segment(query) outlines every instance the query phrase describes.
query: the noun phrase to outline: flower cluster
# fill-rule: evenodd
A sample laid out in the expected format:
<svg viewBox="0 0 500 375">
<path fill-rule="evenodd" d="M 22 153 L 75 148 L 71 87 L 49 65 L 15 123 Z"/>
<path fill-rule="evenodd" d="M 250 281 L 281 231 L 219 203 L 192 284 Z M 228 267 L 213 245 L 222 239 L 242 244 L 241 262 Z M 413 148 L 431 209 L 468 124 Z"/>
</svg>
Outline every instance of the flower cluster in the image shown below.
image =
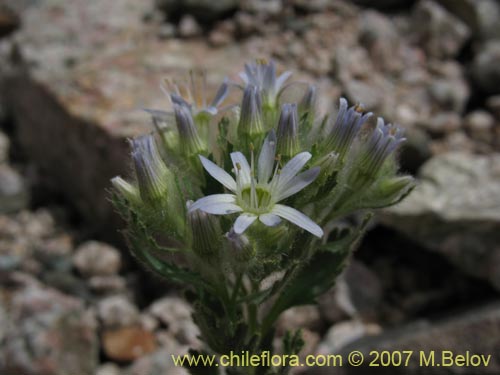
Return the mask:
<svg viewBox="0 0 500 375">
<path fill-rule="evenodd" d="M 299 102 L 289 103 L 281 101 L 290 84 L 291 72 L 277 73 L 276 63 L 260 60 L 246 64 L 238 82 L 225 79 L 209 103 L 207 99 L 205 75 L 192 73 L 186 83 L 167 82 L 162 87 L 170 103 L 170 111 L 148 110 L 154 120 L 155 132 L 131 141 L 134 174 L 129 182 L 118 176 L 112 180 L 115 190 L 114 203 L 127 222 L 127 236 L 133 253 L 144 265 L 158 274 L 189 286 L 194 295 L 195 317 L 208 348 L 215 352 L 262 346 L 279 314 L 291 306 L 314 302 L 318 295 L 331 286 L 365 227 L 371 210 L 397 203 L 414 187 L 412 177 L 397 175 L 396 149 L 405 141 L 402 130 L 380 118 L 376 120 L 359 105 L 349 106 L 347 100 L 341 97 L 338 110 L 318 115 L 315 105 L 318 92 L 314 85 L 307 86 Z M 345 218 L 361 212 L 368 213 L 362 221 L 353 220 L 349 230 L 345 230 Z M 265 287 L 263 281 L 273 275 L 279 275 L 273 285 Z M 266 301 L 272 305 L 262 310 Z"/>
</svg>

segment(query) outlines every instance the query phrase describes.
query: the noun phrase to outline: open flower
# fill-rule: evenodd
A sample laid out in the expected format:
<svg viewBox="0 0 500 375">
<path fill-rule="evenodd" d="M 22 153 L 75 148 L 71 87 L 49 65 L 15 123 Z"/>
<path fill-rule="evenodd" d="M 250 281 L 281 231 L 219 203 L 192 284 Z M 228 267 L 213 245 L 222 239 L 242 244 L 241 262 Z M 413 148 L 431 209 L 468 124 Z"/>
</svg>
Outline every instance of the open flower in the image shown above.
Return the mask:
<svg viewBox="0 0 500 375">
<path fill-rule="evenodd" d="M 251 85 L 256 86 L 261 93 L 264 104 L 274 106 L 281 90 L 286 82 L 292 74 L 290 71 L 286 71 L 277 77 L 276 70 L 276 66 L 273 60 L 269 62 L 262 60 L 258 60 L 256 62 L 245 64 L 245 70 L 239 74 L 246 86 Z"/>
<path fill-rule="evenodd" d="M 184 84 L 179 84 L 171 80 L 166 80 L 166 86 L 162 86 L 164 90 L 170 98 L 173 104 L 184 105 L 190 108 L 193 112 L 193 116 L 195 117 L 199 114 L 206 114 L 212 116 L 216 115 L 220 109 L 221 105 L 227 96 L 229 91 L 228 79 L 225 79 L 217 91 L 211 102 L 209 104 L 207 97 L 207 82 L 206 73 L 203 71 L 191 71 L 188 82 Z"/>
<path fill-rule="evenodd" d="M 183 106 L 189 109 L 194 120 L 206 121 L 220 112 L 225 110 L 229 107 L 222 105 L 229 93 L 229 82 L 226 77 L 223 82 L 219 87 L 211 102 L 208 101 L 207 94 L 207 80 L 205 71 L 191 71 L 188 79 L 184 81 L 179 82 L 169 79 L 165 79 L 165 81 L 160 87 L 169 100 L 174 110 L 176 106 Z M 167 124 L 171 123 L 175 116 L 174 111 L 167 111 L 145 108 L 145 111 L 152 115 L 154 119 L 159 120 Z"/>
<path fill-rule="evenodd" d="M 276 138 L 273 131 L 266 138 L 262 147 L 258 160 L 257 174 L 255 174 L 253 149 L 251 152 L 251 161 L 250 165 L 242 152 L 234 152 L 230 154 L 234 169 L 235 180 L 231 175 L 209 160 L 200 155 L 200 159 L 206 171 L 234 194 L 216 194 L 207 196 L 198 200 L 189 207 L 190 212 L 198 209 L 210 214 L 221 215 L 241 213 L 235 221 L 233 230 L 236 234 L 241 234 L 258 219 L 267 226 L 275 226 L 279 224 L 282 218 L 287 220 L 320 238 L 323 236 L 323 229 L 301 212 L 291 207 L 280 204 L 278 202 L 302 190 L 316 179 L 320 171 L 319 166 L 300 173 L 299 172 L 311 158 L 310 152 L 303 152 L 296 155 L 279 171 L 278 167 L 279 163 L 275 164 Z"/>
</svg>

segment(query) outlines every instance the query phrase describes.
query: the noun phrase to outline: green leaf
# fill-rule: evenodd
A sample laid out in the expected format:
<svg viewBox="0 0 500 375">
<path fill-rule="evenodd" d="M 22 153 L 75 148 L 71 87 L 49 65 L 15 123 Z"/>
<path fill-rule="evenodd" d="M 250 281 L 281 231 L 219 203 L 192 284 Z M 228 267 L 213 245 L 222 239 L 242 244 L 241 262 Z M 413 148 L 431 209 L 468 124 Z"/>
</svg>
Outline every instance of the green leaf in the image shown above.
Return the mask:
<svg viewBox="0 0 500 375">
<path fill-rule="evenodd" d="M 287 330 L 283 338 L 283 350 L 284 354 L 292 355 L 297 354 L 301 351 L 305 344 L 302 336 L 302 332 L 299 328 L 293 335 L 291 331 Z"/>
<path fill-rule="evenodd" d="M 307 263 L 301 268 L 296 273 L 289 283 L 285 286 L 262 324 L 264 334 L 277 319 L 282 312 L 291 307 L 300 305 L 315 304 L 318 297 L 332 287 L 347 263 L 348 258 L 353 248 L 362 235 L 372 215 L 368 213 L 358 228 L 341 232 L 341 237 L 319 248 Z"/>
</svg>

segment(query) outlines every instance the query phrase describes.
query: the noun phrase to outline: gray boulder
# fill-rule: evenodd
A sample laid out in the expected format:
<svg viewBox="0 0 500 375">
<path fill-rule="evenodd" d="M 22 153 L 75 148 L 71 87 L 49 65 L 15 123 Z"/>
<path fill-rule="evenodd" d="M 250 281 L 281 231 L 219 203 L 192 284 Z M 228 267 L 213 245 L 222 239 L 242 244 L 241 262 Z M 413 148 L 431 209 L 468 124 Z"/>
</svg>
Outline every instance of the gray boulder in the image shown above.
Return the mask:
<svg viewBox="0 0 500 375">
<path fill-rule="evenodd" d="M 500 37 L 500 28 L 498 22 L 500 15 L 500 3 L 496 0 L 437 0 L 445 7 L 469 26 L 473 33 L 474 38 L 482 40 L 486 40 Z"/>
<path fill-rule="evenodd" d="M 373 337 L 365 337 L 331 353 L 342 355 L 345 360 L 349 353 L 355 350 L 363 353 L 365 360 L 360 367 L 352 367 L 348 365 L 346 359 L 343 366 L 334 374 L 341 375 L 365 374 L 404 375 L 444 375 L 465 374 L 484 375 L 498 374 L 500 370 L 500 358 L 498 350 L 500 343 L 500 305 L 494 304 L 474 309 L 453 317 L 436 322 L 419 321 L 408 325 L 394 331 Z M 376 357 L 370 351 L 382 352 L 386 350 L 390 352 L 397 351 L 412 351 L 407 366 L 368 367 L 369 363 Z M 457 360 L 459 355 L 471 357 L 473 355 L 482 356 L 488 363 L 487 367 L 483 364 L 476 366 L 466 365 L 464 360 L 462 366 L 454 364 L 450 365 L 450 351 Z M 308 372 L 312 375 L 331 374 L 331 369 L 325 367 Z M 425 366 L 425 359 L 432 358 L 430 353 L 434 353 L 434 366 Z M 407 357 L 402 352 L 402 363 L 404 364 Z"/>
<path fill-rule="evenodd" d="M 469 27 L 463 22 L 452 14 L 448 12 L 445 8 L 434 2 L 425 0 L 418 3 L 413 12 L 413 28 L 417 36 L 418 40 L 429 56 L 437 58 L 449 58 L 457 55 L 470 35 Z"/>
<path fill-rule="evenodd" d="M 157 0 L 156 3 L 159 8 L 165 11 L 168 17 L 172 15 L 176 16 L 188 13 L 193 15 L 201 22 L 213 22 L 227 14 L 236 10 L 239 4 L 239 0 L 220 0 L 216 1 L 206 0 Z"/>
<path fill-rule="evenodd" d="M 384 223 L 399 230 L 430 249 L 442 254 L 458 267 L 468 274 L 487 280 L 500 290 L 500 154 L 493 154 L 486 156 L 473 155 L 460 152 L 437 155 L 422 166 L 419 176 L 420 184 L 405 201 L 394 207 L 387 209 L 381 218 Z"/>
<path fill-rule="evenodd" d="M 485 44 L 478 52 L 473 61 L 471 69 L 471 74 L 475 84 L 482 90 L 489 94 L 496 94 L 500 93 L 500 64 L 498 63 L 500 60 L 500 40 L 495 40 Z"/>
</svg>

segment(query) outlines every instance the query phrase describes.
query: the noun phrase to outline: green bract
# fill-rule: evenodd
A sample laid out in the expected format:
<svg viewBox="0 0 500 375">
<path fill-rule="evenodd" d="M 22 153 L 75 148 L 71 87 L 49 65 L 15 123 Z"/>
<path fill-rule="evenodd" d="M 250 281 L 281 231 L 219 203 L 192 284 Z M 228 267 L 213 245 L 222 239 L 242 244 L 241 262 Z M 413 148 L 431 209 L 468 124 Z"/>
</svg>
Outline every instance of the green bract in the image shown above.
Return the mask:
<svg viewBox="0 0 500 375">
<path fill-rule="evenodd" d="M 221 354 L 246 350 L 256 354 L 271 349 L 275 322 L 281 313 L 292 306 L 315 303 L 316 298 L 332 286 L 364 230 L 373 210 L 395 204 L 405 197 L 415 185 L 412 177 L 397 175 L 395 152 L 404 140 L 401 129 L 380 119 L 372 121 L 371 113 L 363 113 L 361 105 L 349 107 L 346 99 L 340 99 L 339 110 L 322 116 L 316 114 L 315 104 L 318 93 L 314 86 L 309 86 L 298 103 L 283 103 L 280 99 L 289 86 L 290 71 L 277 75 L 274 62 L 260 61 L 246 64 L 239 83 L 225 79 L 209 105 L 203 77 L 192 74 L 186 85 L 170 83 L 163 87 L 171 104 L 171 111 L 149 110 L 155 125 L 155 133 L 132 141 L 134 176 L 129 183 L 118 176 L 112 180 L 115 190 L 113 202 L 127 223 L 126 234 L 132 252 L 146 267 L 161 276 L 180 283 L 189 289 L 189 298 L 195 309 L 195 317 L 208 351 Z M 288 335 L 283 350 L 290 354 L 298 353 L 302 344 L 299 334 Z M 234 368 L 229 370 L 233 374 L 270 374 L 277 369 Z M 348 215 L 359 220 L 346 231 L 345 219 Z"/>
</svg>

